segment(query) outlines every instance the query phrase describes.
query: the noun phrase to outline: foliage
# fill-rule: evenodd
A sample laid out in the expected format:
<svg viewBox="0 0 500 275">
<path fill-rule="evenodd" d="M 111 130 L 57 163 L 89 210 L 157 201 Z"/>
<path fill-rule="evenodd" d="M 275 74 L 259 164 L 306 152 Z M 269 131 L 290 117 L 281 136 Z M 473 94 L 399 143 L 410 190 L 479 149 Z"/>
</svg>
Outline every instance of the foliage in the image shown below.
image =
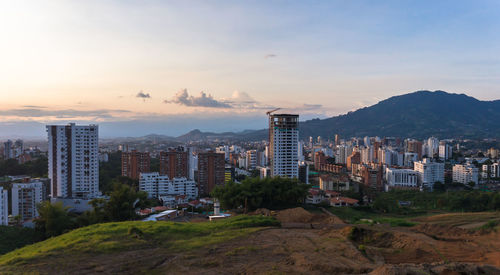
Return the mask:
<svg viewBox="0 0 500 275">
<path fill-rule="evenodd" d="M 279 177 L 261 179 L 259 178 L 247 178 L 241 183 L 230 182 L 224 186 L 219 186 L 214 189 L 211 195 L 220 200 L 223 208 L 230 209 L 235 209 L 243 206 L 247 210 L 251 210 L 259 208 L 267 208 L 271 209 L 282 208 L 296 205 L 303 202 L 307 195 L 309 186 L 301 183 L 294 179 L 283 178 Z"/>
<path fill-rule="evenodd" d="M 0 255 L 33 243 L 44 240 L 44 235 L 34 229 L 28 228 L 9 226 L 0 226 Z"/>
<path fill-rule="evenodd" d="M 90 202 L 93 208 L 93 210 L 85 212 L 79 218 L 77 223 L 81 226 L 104 222 L 133 220 L 137 218 L 135 211 L 136 208 L 140 207 L 149 202 L 147 199 L 147 194 L 141 191 L 137 191 L 132 187 L 126 184 L 115 183 L 112 191 L 109 200 L 101 199 L 95 199 Z"/>
<path fill-rule="evenodd" d="M 0 265 L 19 265 L 31 263 L 39 259 L 46 258 L 52 260 L 55 256 L 63 254 L 77 256 L 83 254 L 106 254 L 118 251 L 140 249 L 147 247 L 154 247 L 167 249 L 171 251 L 185 251 L 199 248 L 240 237 L 256 231 L 266 226 L 279 226 L 279 222 L 272 217 L 256 216 L 247 216 L 243 215 L 222 220 L 209 222 L 193 223 L 153 222 L 132 221 L 97 224 L 74 230 L 70 232 L 11 252 L 0 257 Z M 136 232 L 142 232 L 142 237 L 138 238 Z"/>
<path fill-rule="evenodd" d="M 44 201 L 38 205 L 37 210 L 38 208 L 39 217 L 34 220 L 36 230 L 42 233 L 47 237 L 51 237 L 59 235 L 72 228 L 75 226 L 70 215 L 68 213 L 66 208 L 64 208 L 62 202 L 60 202 L 53 204 L 48 201 Z"/>
<path fill-rule="evenodd" d="M 114 183 L 113 180 L 121 176 L 121 157 L 122 151 L 116 151 L 118 152 L 108 153 L 108 162 L 100 162 L 99 167 L 99 185 L 101 191 L 105 193 L 112 191 Z"/>
<path fill-rule="evenodd" d="M 19 164 L 16 159 L 9 159 L 0 161 L 0 176 L 11 175 L 27 175 L 33 177 L 47 177 L 48 165 L 48 160 L 46 156 L 41 156 L 31 161 L 27 162 L 23 164 Z"/>
<path fill-rule="evenodd" d="M 437 192 L 420 192 L 396 190 L 378 194 L 373 206 L 375 210 L 387 213 L 407 214 L 417 211 L 439 210 L 452 211 L 457 211 L 476 212 L 494 210 L 500 210 L 500 193 L 476 191 L 459 191 Z M 397 202 L 401 200 L 404 201 L 411 201 L 411 207 L 400 207 Z"/>
</svg>

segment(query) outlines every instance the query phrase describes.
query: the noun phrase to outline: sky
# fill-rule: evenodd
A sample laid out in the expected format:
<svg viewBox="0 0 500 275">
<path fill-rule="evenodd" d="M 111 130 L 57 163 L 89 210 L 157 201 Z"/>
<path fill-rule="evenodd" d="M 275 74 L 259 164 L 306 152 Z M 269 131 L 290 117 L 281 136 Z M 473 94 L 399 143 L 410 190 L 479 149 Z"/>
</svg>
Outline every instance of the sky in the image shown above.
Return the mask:
<svg viewBox="0 0 500 275">
<path fill-rule="evenodd" d="M 102 136 L 141 136 L 153 133 L 176 136 L 193 129 L 219 132 L 266 128 L 266 110 L 283 107 L 283 112 L 300 113 L 301 120 L 334 116 L 376 103 L 389 97 L 419 90 L 442 90 L 454 93 L 463 93 L 482 100 L 500 99 L 500 1 L 338 1 L 105 1 L 48 1 L 0 0 L 0 137 L 17 136 L 45 136 L 44 124 L 98 123 Z"/>
</svg>

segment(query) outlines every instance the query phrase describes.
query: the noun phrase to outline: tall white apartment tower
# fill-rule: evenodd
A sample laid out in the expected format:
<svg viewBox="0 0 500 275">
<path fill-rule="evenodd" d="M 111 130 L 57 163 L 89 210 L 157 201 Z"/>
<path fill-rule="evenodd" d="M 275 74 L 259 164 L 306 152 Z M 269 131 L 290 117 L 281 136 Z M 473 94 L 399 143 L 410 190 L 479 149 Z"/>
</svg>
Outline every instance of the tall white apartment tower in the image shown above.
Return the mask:
<svg viewBox="0 0 500 275">
<path fill-rule="evenodd" d="M 98 125 L 87 125 L 77 126 L 73 123 L 64 126 L 50 125 L 47 126 L 48 138 L 49 177 L 51 181 L 51 197 L 88 199 L 96 197 L 99 191 L 99 167 L 98 144 Z"/>
<path fill-rule="evenodd" d="M 8 204 L 9 206 L 8 199 L 8 192 L 7 190 L 3 190 L 3 187 L 0 186 L 0 225 L 8 225 Z"/>
<path fill-rule="evenodd" d="M 298 147 L 299 131 L 298 127 L 299 123 L 299 115 L 293 114 L 269 114 L 269 137 L 270 141 L 269 150 L 269 156 L 271 171 L 271 176 L 279 176 L 293 178 L 298 178 Z"/>
</svg>

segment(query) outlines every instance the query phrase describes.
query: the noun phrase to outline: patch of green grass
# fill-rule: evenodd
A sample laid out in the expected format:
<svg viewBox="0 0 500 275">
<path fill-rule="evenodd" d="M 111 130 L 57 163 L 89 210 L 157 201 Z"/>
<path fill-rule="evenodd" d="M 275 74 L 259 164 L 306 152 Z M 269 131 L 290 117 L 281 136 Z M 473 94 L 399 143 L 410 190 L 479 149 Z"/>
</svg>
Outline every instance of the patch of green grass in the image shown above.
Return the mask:
<svg viewBox="0 0 500 275">
<path fill-rule="evenodd" d="M 490 220 L 485 224 L 477 228 L 477 230 L 492 231 L 496 231 L 496 227 L 500 224 L 500 221 L 496 220 Z"/>
<path fill-rule="evenodd" d="M 370 208 L 362 207 L 329 207 L 328 210 L 346 222 L 354 224 L 358 223 L 369 224 L 389 224 L 392 226 L 399 226 L 410 227 L 415 225 L 416 223 L 411 222 L 401 217 L 393 215 L 381 214 L 374 211 Z"/>
<path fill-rule="evenodd" d="M 133 221 L 97 224 L 77 229 L 67 233 L 11 252 L 0 257 L 0 265 L 19 265 L 47 257 L 70 254 L 75 255 L 112 253 L 118 251 L 130 250 L 151 247 L 160 247 L 167 248 L 172 251 L 186 251 L 218 243 L 249 234 L 267 226 L 278 226 L 279 222 L 272 217 L 256 216 L 239 216 L 210 222 L 194 223 L 152 222 Z"/>
</svg>

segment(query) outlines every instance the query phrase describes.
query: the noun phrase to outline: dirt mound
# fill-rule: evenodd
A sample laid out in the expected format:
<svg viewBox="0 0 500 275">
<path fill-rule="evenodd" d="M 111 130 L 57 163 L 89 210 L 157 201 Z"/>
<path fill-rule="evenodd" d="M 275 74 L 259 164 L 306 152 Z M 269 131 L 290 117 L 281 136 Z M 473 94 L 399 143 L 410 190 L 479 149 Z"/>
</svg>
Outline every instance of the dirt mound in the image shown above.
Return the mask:
<svg viewBox="0 0 500 275">
<path fill-rule="evenodd" d="M 264 208 L 260 208 L 256 210 L 253 212 L 249 214 L 251 215 L 256 215 L 271 216 L 271 211 L 268 209 Z"/>
<path fill-rule="evenodd" d="M 404 274 L 408 275 L 427 274 L 454 275 L 465 274 L 500 274 L 500 269 L 489 265 L 479 265 L 468 263 L 451 263 L 447 264 L 441 263 L 437 263 L 433 264 L 411 264 L 389 265 L 384 265 L 379 267 L 371 272 L 370 274 L 375 275 L 399 275 Z"/>
<path fill-rule="evenodd" d="M 276 218 L 282 223 L 292 223 L 296 224 L 298 223 L 319 224 L 327 224 L 344 223 L 340 219 L 336 219 L 333 215 L 321 214 L 313 214 L 304 209 L 300 207 L 288 209 L 277 212 Z"/>
<path fill-rule="evenodd" d="M 294 208 L 283 210 L 278 212 L 276 217 L 280 222 L 285 223 L 308 223 L 313 220 L 314 216 L 314 215 L 304 209 L 300 207 L 296 207 L 298 208 Z"/>
<path fill-rule="evenodd" d="M 457 227 L 452 226 L 424 223 L 426 224 L 421 224 L 413 228 L 416 232 L 422 233 L 436 239 L 450 240 L 457 239 L 462 239 L 480 234 L 477 232 Z"/>
</svg>

